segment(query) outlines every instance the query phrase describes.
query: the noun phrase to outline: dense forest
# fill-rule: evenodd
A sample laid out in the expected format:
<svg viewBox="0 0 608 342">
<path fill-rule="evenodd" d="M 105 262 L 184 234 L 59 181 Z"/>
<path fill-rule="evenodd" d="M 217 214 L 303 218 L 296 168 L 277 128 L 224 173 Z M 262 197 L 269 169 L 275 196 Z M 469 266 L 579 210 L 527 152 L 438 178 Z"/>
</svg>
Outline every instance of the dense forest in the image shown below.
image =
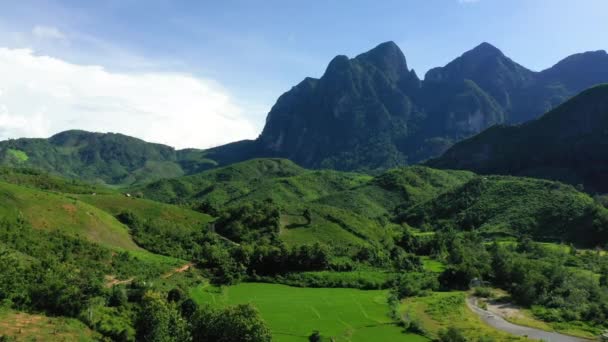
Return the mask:
<svg viewBox="0 0 608 342">
<path fill-rule="evenodd" d="M 278 331 L 266 308 L 262 311 L 249 301 L 218 306 L 200 296 L 218 296 L 240 284 L 271 283 L 301 288 L 328 288 L 385 291 L 385 318 L 407 334 L 446 341 L 477 336 L 456 323 L 429 328 L 420 317 L 403 313 L 409 300 L 431 300 L 435 294 L 459 295 L 480 278 L 484 286 L 474 289 L 475 295 L 491 297 L 493 287 L 508 292 L 508 300 L 529 309 L 535 319 L 588 336 L 608 327 L 608 258 L 603 251 L 607 243 L 608 211 L 600 202 L 570 186 L 550 181 L 502 176 L 478 176 L 469 172 L 436 170 L 420 166 L 395 169 L 374 177 L 363 174 L 307 170 L 281 159 L 257 159 L 181 178 L 159 181 L 120 192 L 27 169 L 4 169 L 0 174 L 1 213 L 0 242 L 3 271 L 0 276 L 1 320 L 18 312 L 71 319 L 83 325 L 87 338 L 123 341 L 269 341 Z M 330 339 L 333 335 L 308 325 L 310 340 Z M 82 210 L 86 213 L 81 228 L 69 226 Z M 479 338 L 501 340 L 491 331 L 481 330 Z M 452 296 L 449 302 L 457 309 L 465 300 Z M 10 334 L 4 339 L 19 338 L 18 334 Z"/>
</svg>

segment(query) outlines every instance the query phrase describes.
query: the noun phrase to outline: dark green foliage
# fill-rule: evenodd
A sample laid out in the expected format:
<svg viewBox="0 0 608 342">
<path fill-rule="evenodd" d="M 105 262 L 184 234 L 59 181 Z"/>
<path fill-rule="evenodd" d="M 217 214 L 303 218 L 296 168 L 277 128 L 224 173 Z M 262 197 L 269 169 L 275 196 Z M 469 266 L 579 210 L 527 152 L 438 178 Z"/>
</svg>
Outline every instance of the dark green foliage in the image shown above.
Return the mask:
<svg viewBox="0 0 608 342">
<path fill-rule="evenodd" d="M 184 293 L 181 289 L 177 288 L 173 288 L 168 292 L 167 299 L 168 302 L 180 302 L 185 298 L 185 294 Z"/>
<path fill-rule="evenodd" d="M 136 325 L 137 335 L 137 341 L 156 342 L 186 342 L 191 340 L 190 333 L 187 321 L 181 316 L 175 304 L 166 302 L 159 293 L 148 292 L 144 297 Z"/>
<path fill-rule="evenodd" d="M 127 252 L 115 252 L 82 239 L 67 236 L 56 231 L 50 232 L 35 230 L 23 221 L 0 221 L 0 301 L 17 310 L 35 311 L 53 315 L 77 317 L 94 329 L 106 336 L 116 339 L 126 336 L 132 341 L 133 331 L 131 326 L 132 302 L 139 299 L 134 290 L 133 284 L 127 288 L 118 285 L 110 289 L 105 289 L 106 275 L 113 275 L 120 280 L 135 277 L 143 280 L 158 277 L 165 271 L 164 267 L 140 260 L 132 256 Z"/>
<path fill-rule="evenodd" d="M 269 329 L 260 316 L 256 308 L 249 304 L 234 306 L 219 310 L 208 307 L 203 307 L 199 309 L 191 319 L 193 342 L 200 342 L 213 341 L 222 342 L 267 342 L 271 341 L 271 334 Z"/>
<path fill-rule="evenodd" d="M 309 337 L 308 338 L 309 341 L 312 342 L 321 342 L 322 340 L 321 335 L 319 331 L 313 331 Z"/>
<path fill-rule="evenodd" d="M 256 159 L 190 176 L 155 182 L 138 189 L 144 193 L 145 197 L 171 203 L 183 203 L 202 211 L 213 214 L 219 218 L 213 226 L 215 232 L 236 242 L 258 240 L 271 241 L 278 238 L 291 245 L 302 244 L 311 244 L 318 241 L 328 245 L 371 245 L 386 238 L 391 215 L 394 208 L 401 205 L 405 207 L 431 198 L 448 189 L 459 185 L 473 177 L 473 173 L 456 171 L 440 171 L 418 166 L 394 169 L 375 178 L 366 175 L 333 171 L 313 171 L 305 170 L 286 160 L 276 159 Z M 313 233 L 310 239 L 307 232 Z"/>
<path fill-rule="evenodd" d="M 427 163 L 434 167 L 456 169 L 466 169 L 485 174 L 505 174 L 553 179 L 584 187 L 587 192 L 608 192 L 608 184 L 604 176 L 608 169 L 608 139 L 605 133 L 608 128 L 608 85 L 601 85 L 585 91 L 574 98 L 538 119 L 519 126 L 499 126 L 491 128 L 472 138 L 459 143 L 446 152 L 442 157 Z"/>
<path fill-rule="evenodd" d="M 608 313 L 608 287 L 601 284 L 598 278 L 589 274 L 604 269 L 608 264 L 608 258 L 595 252 L 570 253 L 568 248 L 551 248 L 524 238 L 520 243 L 501 244 L 497 242 L 487 246 L 474 234 L 464 234 L 455 238 L 455 243 L 448 247 L 449 254 L 444 258 L 449 267 L 440 275 L 440 281 L 445 288 L 468 289 L 472 279 L 489 282 L 494 286 L 508 290 L 512 300 L 521 305 L 532 308 L 532 312 L 541 319 L 552 322 L 566 322 L 585 321 L 599 331 L 604 326 Z M 446 240 L 437 237 L 435 240 Z"/>
<path fill-rule="evenodd" d="M 188 298 L 181 303 L 180 307 L 180 311 L 183 317 L 184 317 L 189 320 L 190 320 L 192 316 L 196 311 L 198 309 L 198 305 L 190 298 Z"/>
<path fill-rule="evenodd" d="M 438 334 L 439 336 L 438 341 L 443 342 L 466 342 L 467 340 L 465 336 L 463 334 L 459 329 L 453 327 L 449 327 L 449 328 L 442 330 L 440 330 Z"/>
<path fill-rule="evenodd" d="M 439 288 L 439 284 L 436 275 L 426 273 L 410 272 L 402 274 L 396 281 L 396 285 L 394 290 L 397 297 L 401 299 L 406 297 L 421 296 L 428 292 Z"/>
<path fill-rule="evenodd" d="M 128 300 L 127 292 L 124 286 L 118 286 L 118 285 L 112 287 L 110 296 L 108 300 L 108 304 L 111 306 L 116 307 L 124 306 L 127 304 Z"/>
<path fill-rule="evenodd" d="M 391 259 L 393 260 L 393 264 L 395 269 L 401 271 L 418 271 L 422 269 L 422 263 L 420 258 L 414 254 L 408 253 L 403 250 L 404 249 L 398 248 L 394 248 L 391 252 Z"/>
<path fill-rule="evenodd" d="M 427 229 L 452 229 L 480 231 L 487 236 L 512 236 L 529 235 L 537 239 L 552 241 L 571 241 L 593 246 L 608 241 L 608 213 L 605 208 L 595 203 L 593 199 L 569 186 L 549 181 L 501 176 L 480 176 L 425 203 L 407 209 L 398 215 L 398 220 L 406 222 L 411 225 Z"/>
<path fill-rule="evenodd" d="M 310 209 L 308 208 L 306 208 L 303 213 L 303 217 L 306 219 L 307 223 L 307 225 L 310 225 L 312 222 L 312 213 Z"/>
<path fill-rule="evenodd" d="M 131 235 L 136 243 L 150 251 L 163 255 L 171 256 L 184 259 L 191 259 L 200 253 L 202 244 L 213 239 L 204 227 L 197 229 L 192 229 L 184 228 L 182 223 L 164 219 L 160 217 L 154 218 L 148 218 L 130 211 L 125 211 L 116 216 L 118 220 L 129 227 Z"/>
<path fill-rule="evenodd" d="M 221 214 L 214 226 L 216 232 L 236 242 L 257 240 L 264 236 L 269 236 L 274 239 L 277 239 L 280 228 L 280 209 L 271 199 L 262 203 L 258 202 L 248 203 L 238 207 L 232 208 Z"/>
<path fill-rule="evenodd" d="M 587 321 L 600 326 L 605 324 L 608 313 L 608 288 L 601 285 L 597 278 L 576 271 L 564 266 L 573 262 L 579 263 L 580 267 L 605 267 L 608 262 L 605 257 L 593 260 L 586 258 L 586 262 L 564 251 L 552 251 L 534 243 L 530 243 L 531 247 L 519 253 L 513 248 L 505 247 L 496 244 L 491 247 L 493 277 L 497 283 L 510 291 L 512 297 L 517 303 L 528 306 L 534 305 L 533 312 L 543 319 L 551 321 Z"/>
<path fill-rule="evenodd" d="M 69 180 L 51 175 L 43 171 L 37 169 L 23 168 L 16 168 L 0 167 L 0 179 L 8 183 L 49 191 L 73 194 L 86 194 L 97 193 L 95 194 L 111 193 L 112 191 L 106 187 L 94 185 L 73 179 Z"/>
<path fill-rule="evenodd" d="M 203 151 L 191 150 L 184 150 L 178 151 L 168 146 L 150 143 L 124 135 L 111 133 L 105 134 L 73 130 L 60 133 L 48 139 L 19 139 L 0 142 L 0 164 L 8 166 L 29 167 L 45 170 L 65 177 L 110 184 L 129 184 L 182 175 L 188 173 L 195 173 L 215 166 L 215 162 L 205 159 Z M 26 157 L 16 158 L 14 150 Z"/>
</svg>

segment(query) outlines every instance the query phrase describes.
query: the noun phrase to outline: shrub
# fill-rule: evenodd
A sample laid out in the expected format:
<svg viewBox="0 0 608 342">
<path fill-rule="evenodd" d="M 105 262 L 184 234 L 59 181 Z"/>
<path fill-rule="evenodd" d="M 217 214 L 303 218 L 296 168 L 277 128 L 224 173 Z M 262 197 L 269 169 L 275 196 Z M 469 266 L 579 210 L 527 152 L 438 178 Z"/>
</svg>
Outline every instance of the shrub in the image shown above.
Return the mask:
<svg viewBox="0 0 608 342">
<path fill-rule="evenodd" d="M 476 287 L 474 290 L 474 296 L 480 297 L 483 298 L 492 298 L 493 296 L 493 294 L 490 288 L 484 287 Z"/>
<path fill-rule="evenodd" d="M 439 339 L 440 342 L 466 342 L 467 340 L 464 336 L 461 330 L 458 329 L 453 327 L 449 327 L 449 328 L 439 331 L 438 335 Z"/>
</svg>

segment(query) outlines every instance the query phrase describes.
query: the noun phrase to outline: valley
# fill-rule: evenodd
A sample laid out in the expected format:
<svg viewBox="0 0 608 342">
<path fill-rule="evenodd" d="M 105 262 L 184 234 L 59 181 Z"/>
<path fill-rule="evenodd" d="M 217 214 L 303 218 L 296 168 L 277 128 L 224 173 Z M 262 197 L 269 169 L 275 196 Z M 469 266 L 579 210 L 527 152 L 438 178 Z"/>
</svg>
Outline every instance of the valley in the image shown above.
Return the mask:
<svg viewBox="0 0 608 342">
<path fill-rule="evenodd" d="M 422 79 L 407 64 L 405 53 L 392 40 L 354 57 L 334 56 L 320 78 L 306 78 L 276 99 L 258 137 L 205 149 L 179 149 L 121 134 L 68 130 L 47 137 L 0 140 L 0 341 L 228 342 L 335 341 L 489 342 L 500 341 L 604 341 L 608 325 L 608 187 L 604 176 L 608 168 L 608 81 L 608 55 L 604 50 L 575 54 L 542 71 L 529 71 L 489 43 L 482 43 L 441 67 L 431 68 Z"/>
</svg>

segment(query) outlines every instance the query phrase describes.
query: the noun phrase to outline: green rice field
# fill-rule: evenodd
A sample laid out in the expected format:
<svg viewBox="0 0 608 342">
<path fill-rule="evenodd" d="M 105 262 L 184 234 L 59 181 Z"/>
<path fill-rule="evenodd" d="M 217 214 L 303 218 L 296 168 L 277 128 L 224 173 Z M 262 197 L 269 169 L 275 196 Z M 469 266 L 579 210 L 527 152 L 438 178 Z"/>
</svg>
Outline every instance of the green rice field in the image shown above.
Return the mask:
<svg viewBox="0 0 608 342">
<path fill-rule="evenodd" d="M 299 288 L 275 284 L 253 283 L 243 283 L 233 286 L 219 288 L 207 285 L 202 285 L 191 290 L 190 294 L 197 303 L 218 306 L 251 303 L 257 307 L 271 329 L 274 341 L 307 341 L 309 336 L 314 330 L 318 330 L 324 338 L 332 337 L 337 341 L 428 341 L 426 338 L 418 335 L 403 333 L 401 328 L 397 326 L 389 316 L 389 307 L 387 303 L 388 292 L 384 290 L 372 290 L 368 291 L 342 288 Z"/>
</svg>

